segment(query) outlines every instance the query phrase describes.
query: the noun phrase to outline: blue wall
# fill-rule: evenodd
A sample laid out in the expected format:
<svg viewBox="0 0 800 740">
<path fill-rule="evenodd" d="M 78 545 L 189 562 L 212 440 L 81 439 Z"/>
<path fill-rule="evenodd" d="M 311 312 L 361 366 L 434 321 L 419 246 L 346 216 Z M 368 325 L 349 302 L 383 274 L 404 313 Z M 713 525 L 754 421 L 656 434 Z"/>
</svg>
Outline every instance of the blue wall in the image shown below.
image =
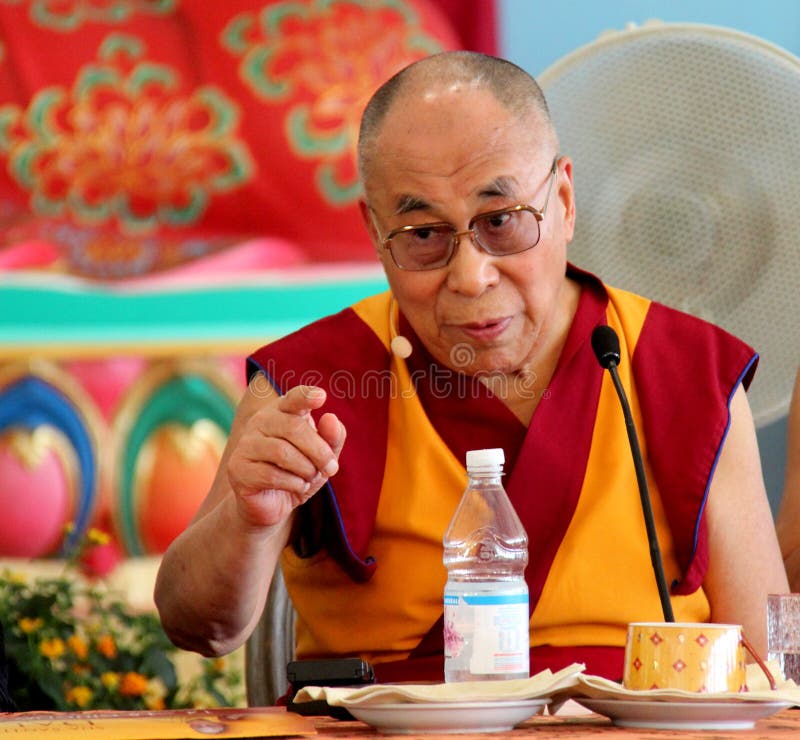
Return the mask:
<svg viewBox="0 0 800 740">
<path fill-rule="evenodd" d="M 498 0 L 500 13 L 500 51 L 502 55 L 537 76 L 558 60 L 575 50 L 594 41 L 603 31 L 624 29 L 627 23 L 641 24 L 654 19 L 670 22 L 699 23 L 730 28 L 757 36 L 800 57 L 800 3 L 796 0 L 761 0 L 755 3 L 737 2 L 733 0 L 605 0 L 564 1 L 560 3 L 546 3 L 533 0 Z M 777 511 L 782 491 L 786 458 L 786 418 L 758 430 L 765 482 L 773 511 Z"/>
</svg>

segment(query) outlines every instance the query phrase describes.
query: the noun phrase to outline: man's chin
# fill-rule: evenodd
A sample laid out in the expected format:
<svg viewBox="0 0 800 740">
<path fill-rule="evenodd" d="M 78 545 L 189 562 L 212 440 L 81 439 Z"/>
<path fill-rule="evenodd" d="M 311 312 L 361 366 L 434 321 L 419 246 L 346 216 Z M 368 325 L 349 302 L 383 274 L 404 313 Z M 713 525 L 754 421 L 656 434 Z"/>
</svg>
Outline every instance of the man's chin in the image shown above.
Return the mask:
<svg viewBox="0 0 800 740">
<path fill-rule="evenodd" d="M 473 376 L 489 378 L 500 378 L 514 375 L 516 371 L 516 364 L 510 361 L 506 354 L 486 352 L 479 355 L 469 368 L 463 371 Z"/>
</svg>

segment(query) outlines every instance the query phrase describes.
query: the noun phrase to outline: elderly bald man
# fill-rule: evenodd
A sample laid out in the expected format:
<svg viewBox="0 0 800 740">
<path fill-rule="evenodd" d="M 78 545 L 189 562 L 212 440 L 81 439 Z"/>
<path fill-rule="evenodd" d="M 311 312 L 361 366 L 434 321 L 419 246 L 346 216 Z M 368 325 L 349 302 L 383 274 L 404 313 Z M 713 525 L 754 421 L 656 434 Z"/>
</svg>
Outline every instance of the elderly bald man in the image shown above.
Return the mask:
<svg viewBox="0 0 800 740">
<path fill-rule="evenodd" d="M 765 596 L 788 589 L 760 471 L 753 424 L 745 392 L 758 360 L 753 350 L 717 327 L 603 283 L 566 260 L 576 218 L 572 161 L 562 153 L 541 89 L 525 71 L 504 60 L 468 52 L 448 52 L 417 61 L 386 82 L 372 97 L 363 115 L 358 152 L 364 195 L 360 208 L 391 288 L 258 350 L 247 360 L 250 385 L 239 407 L 216 481 L 191 526 L 169 547 L 160 570 L 155 596 L 164 626 L 176 644 L 210 655 L 227 653 L 243 643 L 259 618 L 278 559 L 298 615 L 298 657 L 361 656 L 374 664 L 378 680 L 442 680 L 442 536 L 464 488 L 466 449 L 502 446 L 506 454 L 506 487 L 530 537 L 531 671 L 583 661 L 591 673 L 620 678 L 627 622 L 663 618 L 623 418 L 610 380 L 597 363 L 589 342 L 594 326 L 608 324 L 621 336 L 621 374 L 640 430 L 656 524 L 676 620 L 741 623 L 758 648 L 765 650 Z"/>
</svg>

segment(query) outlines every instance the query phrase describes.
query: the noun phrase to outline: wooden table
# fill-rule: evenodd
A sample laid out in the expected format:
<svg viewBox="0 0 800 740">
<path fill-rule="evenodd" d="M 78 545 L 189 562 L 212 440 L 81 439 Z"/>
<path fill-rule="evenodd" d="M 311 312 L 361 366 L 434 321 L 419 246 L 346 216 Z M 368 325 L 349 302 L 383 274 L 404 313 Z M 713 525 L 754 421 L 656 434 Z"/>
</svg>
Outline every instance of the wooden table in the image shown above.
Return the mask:
<svg viewBox="0 0 800 740">
<path fill-rule="evenodd" d="M 579 740 L 598 737 L 613 740 L 666 740 L 673 738 L 684 740 L 786 740 L 800 737 L 800 709 L 787 709 L 769 718 L 758 720 L 752 730 L 699 731 L 649 730 L 614 727 L 609 719 L 593 714 L 566 717 L 536 716 L 512 730 L 502 733 L 383 735 L 362 722 L 337 720 L 329 717 L 304 718 L 287 712 L 281 707 L 268 708 L 122 712 L 28 713 L 0 716 L 0 737 L 50 737 L 54 740 L 93 737 L 97 740 L 160 740 L 208 736 L 270 739 L 290 737 L 299 740 L 415 740 L 435 738 L 447 740 Z"/>
</svg>

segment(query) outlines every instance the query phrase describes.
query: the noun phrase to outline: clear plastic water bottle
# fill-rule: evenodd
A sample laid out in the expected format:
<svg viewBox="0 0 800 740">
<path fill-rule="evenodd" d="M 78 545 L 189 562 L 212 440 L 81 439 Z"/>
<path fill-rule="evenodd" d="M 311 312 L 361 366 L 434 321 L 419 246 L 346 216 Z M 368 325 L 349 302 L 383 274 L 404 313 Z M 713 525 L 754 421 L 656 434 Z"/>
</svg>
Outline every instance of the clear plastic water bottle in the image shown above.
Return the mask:
<svg viewBox="0 0 800 740">
<path fill-rule="evenodd" d="M 528 537 L 502 485 L 504 454 L 502 448 L 467 451 L 466 463 L 469 479 L 467 487 L 444 536 L 444 563 L 449 573 L 444 593 L 445 682 L 526 678 L 529 674 L 529 595 L 524 573 L 528 560 Z"/>
</svg>

